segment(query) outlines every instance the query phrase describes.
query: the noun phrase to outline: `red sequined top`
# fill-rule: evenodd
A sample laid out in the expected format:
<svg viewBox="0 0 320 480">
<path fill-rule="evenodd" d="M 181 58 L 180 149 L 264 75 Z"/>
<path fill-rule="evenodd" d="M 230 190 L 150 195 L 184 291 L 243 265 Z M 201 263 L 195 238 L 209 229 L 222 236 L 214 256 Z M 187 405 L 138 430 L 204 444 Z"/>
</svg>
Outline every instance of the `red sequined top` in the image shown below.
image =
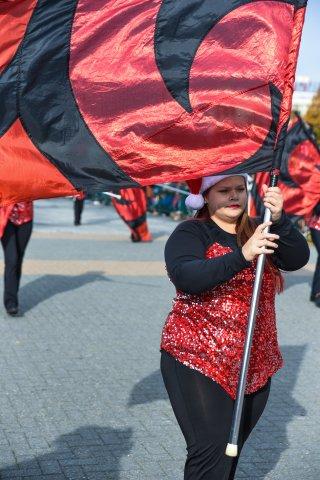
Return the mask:
<svg viewBox="0 0 320 480">
<path fill-rule="evenodd" d="M 165 350 L 183 364 L 199 371 L 219 383 L 232 398 L 236 397 L 237 386 L 243 352 L 249 310 L 252 293 L 256 262 L 252 262 L 250 266 L 237 273 L 229 280 L 207 291 L 197 294 L 184 293 L 178 290 L 172 309 L 166 321 L 162 334 L 161 349 Z M 266 383 L 269 377 L 282 367 L 283 360 L 278 346 L 275 312 L 275 282 L 267 266 L 264 273 L 248 372 L 246 394 L 256 391 Z M 206 259 L 216 258 L 233 251 L 230 247 L 221 245 L 215 242 L 206 250 Z"/>
<path fill-rule="evenodd" d="M 19 226 L 32 220 L 33 218 L 33 202 L 19 202 L 14 205 L 12 209 L 9 217 L 9 221 L 15 225 Z"/>
</svg>

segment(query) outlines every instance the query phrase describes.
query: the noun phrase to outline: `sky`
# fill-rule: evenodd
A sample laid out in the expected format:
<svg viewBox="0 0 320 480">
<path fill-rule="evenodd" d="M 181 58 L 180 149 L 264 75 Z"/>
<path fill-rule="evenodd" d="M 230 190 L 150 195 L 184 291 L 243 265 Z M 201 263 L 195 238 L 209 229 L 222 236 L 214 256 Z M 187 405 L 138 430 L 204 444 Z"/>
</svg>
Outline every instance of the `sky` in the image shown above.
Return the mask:
<svg viewBox="0 0 320 480">
<path fill-rule="evenodd" d="M 297 75 L 302 76 L 303 75 L 310 77 L 310 80 L 320 82 L 320 0 L 309 0 L 308 3 L 304 28 L 302 38 L 297 70 Z"/>
</svg>

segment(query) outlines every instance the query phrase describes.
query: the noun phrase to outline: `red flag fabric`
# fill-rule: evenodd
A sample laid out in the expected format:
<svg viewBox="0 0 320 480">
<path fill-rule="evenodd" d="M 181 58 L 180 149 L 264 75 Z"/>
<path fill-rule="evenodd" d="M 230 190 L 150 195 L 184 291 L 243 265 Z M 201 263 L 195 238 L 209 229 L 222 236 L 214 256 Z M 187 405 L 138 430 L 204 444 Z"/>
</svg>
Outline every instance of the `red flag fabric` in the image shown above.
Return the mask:
<svg viewBox="0 0 320 480">
<path fill-rule="evenodd" d="M 146 195 L 143 188 L 128 188 L 126 189 L 120 189 L 119 194 L 121 195 L 121 199 L 112 198 L 112 203 L 118 214 L 127 225 L 131 232 L 131 237 L 132 241 L 137 242 L 141 241 L 144 242 L 148 242 L 152 241 L 152 236 L 148 229 L 147 220 L 147 204 Z"/>
<path fill-rule="evenodd" d="M 248 200 L 248 212 L 250 217 L 262 217 L 265 209 L 263 202 L 263 194 L 262 185 L 264 184 L 269 185 L 269 180 L 270 176 L 268 172 L 261 172 L 254 175 L 253 180 L 252 178 L 251 188 Z"/>
<path fill-rule="evenodd" d="M 287 135 L 281 167 L 279 180 L 279 184 L 284 196 L 284 209 L 288 214 L 309 217 L 320 199 L 320 150 L 311 127 L 308 125 L 298 116 L 289 130 Z M 250 210 L 250 215 L 262 215 L 264 208 L 262 201 L 262 184 L 268 184 L 268 174 L 263 172 L 255 175 L 251 192 L 252 196 L 252 200 Z"/>
<path fill-rule="evenodd" d="M 7 204 L 22 200 L 75 194 L 76 190 L 97 191 L 175 181 L 181 181 L 212 174 L 253 172 L 269 170 L 274 152 L 286 126 L 290 110 L 294 75 L 307 0 L 145 0 L 110 1 L 90 0 L 9 0 L 0 3 L 0 18 L 6 34 L 0 48 L 0 203 Z"/>
</svg>

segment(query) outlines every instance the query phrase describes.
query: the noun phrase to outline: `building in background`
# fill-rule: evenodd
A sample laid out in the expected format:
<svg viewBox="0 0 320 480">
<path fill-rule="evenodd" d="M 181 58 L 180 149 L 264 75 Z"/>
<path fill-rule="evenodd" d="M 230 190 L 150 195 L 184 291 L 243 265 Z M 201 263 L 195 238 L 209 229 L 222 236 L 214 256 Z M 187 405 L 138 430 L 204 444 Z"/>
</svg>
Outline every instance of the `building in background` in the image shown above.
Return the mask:
<svg viewBox="0 0 320 480">
<path fill-rule="evenodd" d="M 295 86 L 295 90 L 293 96 L 293 110 L 298 111 L 302 117 L 305 114 L 310 105 L 315 94 L 320 87 L 320 83 L 312 81 L 309 77 L 305 76 L 297 76 Z"/>
</svg>

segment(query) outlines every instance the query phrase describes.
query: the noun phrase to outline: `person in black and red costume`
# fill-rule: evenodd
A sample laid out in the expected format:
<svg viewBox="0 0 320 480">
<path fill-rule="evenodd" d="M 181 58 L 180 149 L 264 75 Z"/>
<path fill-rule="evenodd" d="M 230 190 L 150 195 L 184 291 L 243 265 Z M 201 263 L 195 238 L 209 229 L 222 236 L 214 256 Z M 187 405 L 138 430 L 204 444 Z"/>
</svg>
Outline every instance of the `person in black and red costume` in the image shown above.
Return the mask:
<svg viewBox="0 0 320 480">
<path fill-rule="evenodd" d="M 4 261 L 5 265 L 4 274 L 4 305 L 8 314 L 14 316 L 18 314 L 18 292 L 21 278 L 23 257 L 32 232 L 33 220 L 33 202 L 19 202 L 18 204 L 0 208 L 0 231 L 1 241 L 4 253 Z"/>
<path fill-rule="evenodd" d="M 312 217 L 307 221 L 307 226 L 309 227 L 312 241 L 315 246 L 318 255 L 314 273 L 313 277 L 312 284 L 310 299 L 320 309 L 320 201 L 314 209 Z"/>
<path fill-rule="evenodd" d="M 240 451 L 264 410 L 269 394 L 271 378 L 282 366 L 283 362 L 278 343 L 275 313 L 275 293 L 282 290 L 283 281 L 280 270 L 296 270 L 308 263 L 309 251 L 307 242 L 286 216 L 282 209 L 283 201 L 280 188 L 264 186 L 264 204 L 271 210 L 272 222 L 259 224 L 246 214 L 247 197 L 246 175 L 223 175 L 203 178 L 191 185 L 193 192 L 199 192 L 188 197 L 186 202 L 188 206 L 198 210 L 196 218 L 182 223 L 172 233 L 165 246 L 165 257 L 168 274 L 177 291 L 172 307 L 163 329 L 161 345 L 161 371 L 172 407 L 187 444 L 187 456 L 184 475 L 184 480 L 230 480 L 234 479 L 238 459 L 227 458 L 225 451 L 229 436 L 246 331 L 257 258 L 262 253 L 267 254 L 252 349 L 245 396 L 243 421 L 240 430 L 239 447 Z M 265 233 L 266 225 L 270 225 L 270 233 Z"/>
<path fill-rule="evenodd" d="M 83 211 L 84 207 L 85 197 L 83 194 L 75 196 L 73 200 L 74 212 L 74 225 L 76 226 L 80 226 L 81 224 L 81 218 Z"/>
</svg>

